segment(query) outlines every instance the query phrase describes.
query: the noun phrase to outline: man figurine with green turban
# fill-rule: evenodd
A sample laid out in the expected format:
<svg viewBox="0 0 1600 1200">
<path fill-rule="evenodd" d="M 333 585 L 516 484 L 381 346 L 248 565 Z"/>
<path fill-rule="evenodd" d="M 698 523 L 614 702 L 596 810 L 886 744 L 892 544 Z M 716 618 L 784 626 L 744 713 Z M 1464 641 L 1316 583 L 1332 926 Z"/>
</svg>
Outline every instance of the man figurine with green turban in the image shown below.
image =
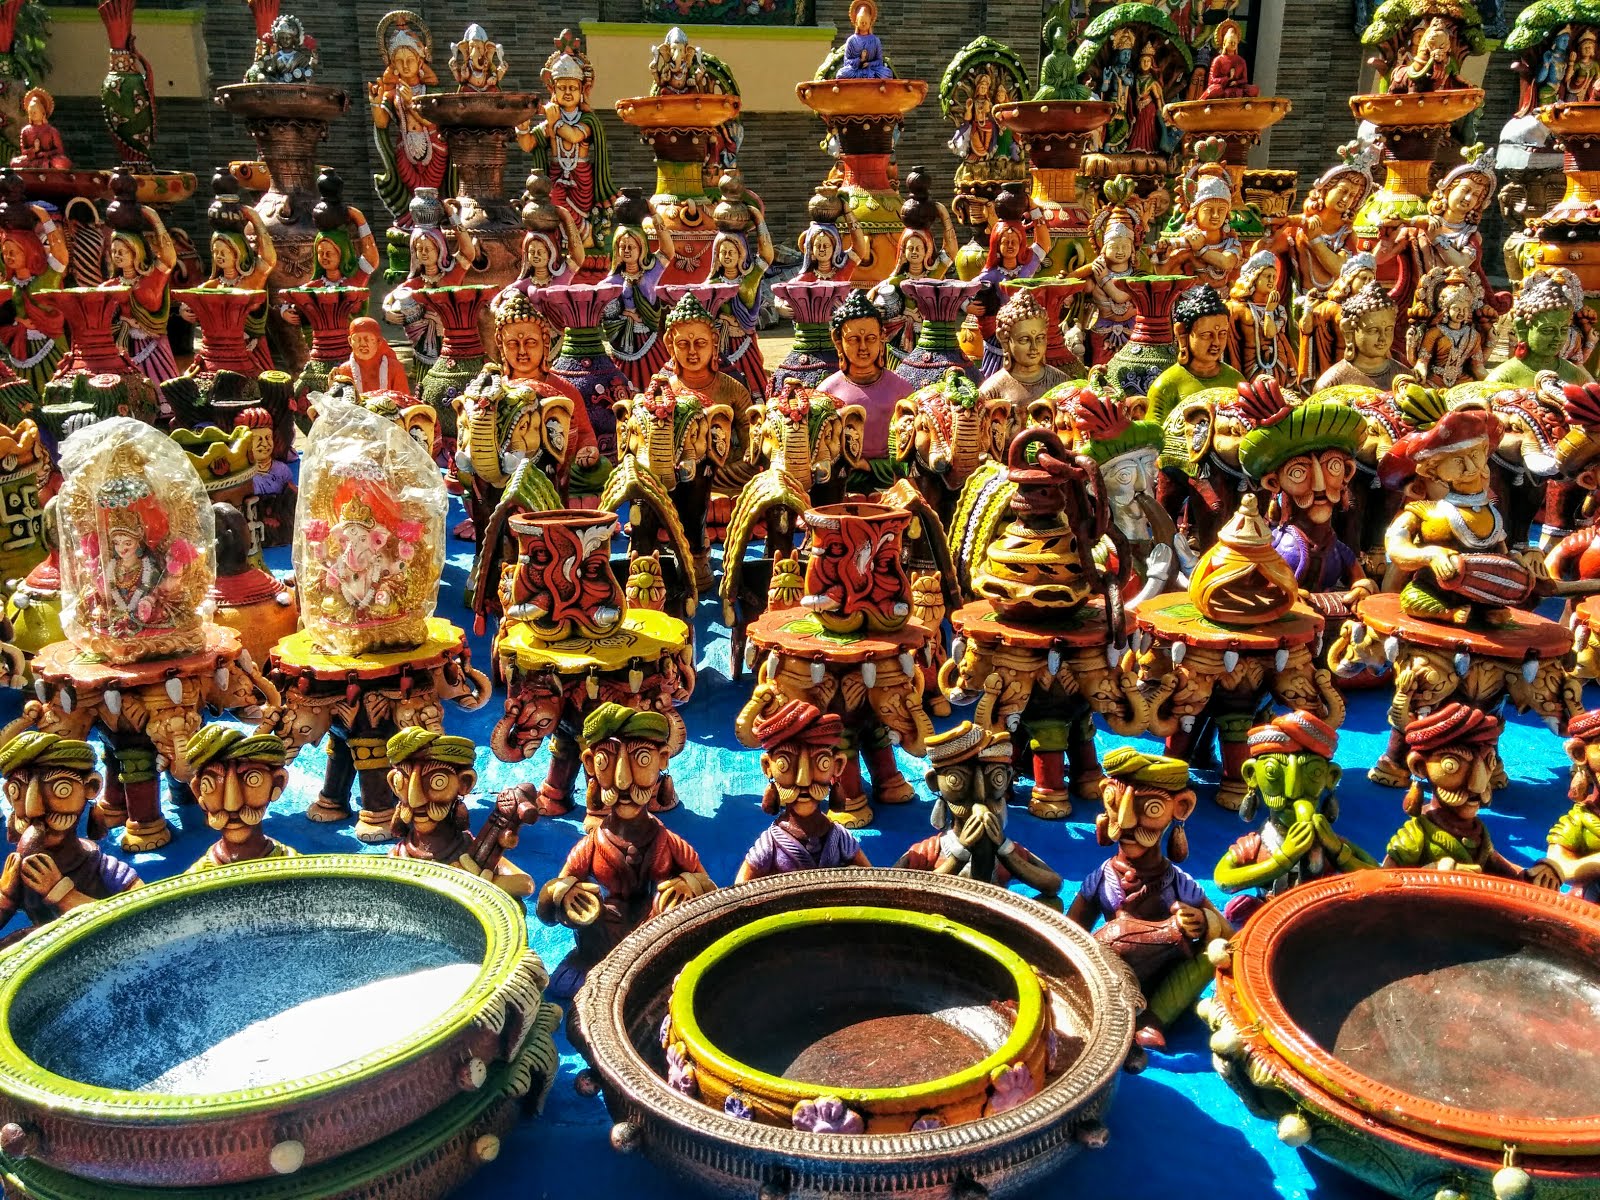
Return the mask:
<svg viewBox="0 0 1600 1200">
<path fill-rule="evenodd" d="M 526 873 L 501 857 L 493 871 L 481 872 L 472 856 L 473 844 L 466 801 L 476 782 L 475 746 L 471 739 L 439 733 L 419 727 L 407 727 L 388 738 L 386 750 L 391 767 L 387 778 L 397 800 L 391 829 L 399 841 L 389 849 L 390 856 L 449 864 L 486 877 L 512 896 L 525 897 L 533 893 L 532 880 Z M 502 846 L 515 846 L 515 834 L 510 842 Z"/>
<path fill-rule="evenodd" d="M 287 784 L 286 750 L 281 738 L 270 734 L 248 734 L 237 727 L 215 724 L 202 727 L 191 736 L 184 752 L 195 772 L 191 787 L 211 829 L 220 834 L 219 840 L 188 870 L 197 872 L 238 862 L 295 855 L 295 850 L 267 836 L 261 826 L 272 803 L 280 798 Z"/>
<path fill-rule="evenodd" d="M 1123 958 L 1137 977 L 1149 1001 L 1135 1039 L 1148 1050 L 1165 1048 L 1164 1028 L 1192 1006 L 1213 975 L 1213 967 L 1205 952 L 1211 941 L 1231 935 L 1227 921 L 1204 894 L 1194 878 L 1175 864 L 1187 858 L 1188 848 L 1183 823 L 1196 807 L 1196 795 L 1190 786 L 1188 764 L 1180 760 L 1119 746 L 1104 757 L 1103 812 L 1095 821 L 1099 843 L 1117 848 L 1115 855 L 1086 877 L 1067 915 Z"/>
<path fill-rule="evenodd" d="M 554 975 L 548 995 L 563 1000 L 574 994 L 589 969 L 643 921 L 715 888 L 693 847 L 669 830 L 651 813 L 670 757 L 670 726 L 665 715 L 608 702 L 598 706 L 584 721 L 582 758 L 594 793 L 591 805 L 605 814 L 598 826 L 586 833 L 569 855 L 560 874 L 540 889 L 536 912 L 547 925 L 564 925 L 575 931 L 577 946 Z"/>
<path fill-rule="evenodd" d="M 78 836 L 79 820 L 103 787 L 93 748 L 86 742 L 33 731 L 21 733 L 0 748 L 0 774 L 10 808 L 8 832 L 17 845 L 0 871 L 0 924 L 4 924 L 21 908 L 33 926 L 40 926 L 80 906 L 139 886 L 141 882 L 130 866 L 106 855 L 95 841 Z M 91 812 L 89 833 L 103 834 L 95 812 Z"/>
</svg>

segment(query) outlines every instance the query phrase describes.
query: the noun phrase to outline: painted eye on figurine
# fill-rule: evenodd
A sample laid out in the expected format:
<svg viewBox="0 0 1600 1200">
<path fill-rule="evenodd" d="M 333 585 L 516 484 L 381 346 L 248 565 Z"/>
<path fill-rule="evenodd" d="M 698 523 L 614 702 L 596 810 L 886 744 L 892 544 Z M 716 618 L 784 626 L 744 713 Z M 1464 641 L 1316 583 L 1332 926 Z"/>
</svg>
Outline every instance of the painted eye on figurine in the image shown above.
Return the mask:
<svg viewBox="0 0 1600 1200">
<path fill-rule="evenodd" d="M 655 752 L 652 748 L 646 747 L 638 747 L 633 753 L 634 762 L 641 767 L 648 767 L 654 762 Z"/>
<path fill-rule="evenodd" d="M 1157 797 L 1152 797 L 1146 801 L 1143 807 L 1143 815 L 1153 820 L 1158 820 L 1165 816 L 1166 806 L 1164 799 Z"/>
<path fill-rule="evenodd" d="M 1453 774 L 1461 770 L 1464 764 L 1458 755 L 1451 754 L 1441 755 L 1438 761 L 1438 766 L 1442 772 Z"/>
<path fill-rule="evenodd" d="M 834 758 L 832 754 L 827 752 L 822 752 L 817 754 L 813 760 L 814 774 L 819 775 L 825 775 L 832 772 L 834 765 Z"/>
<path fill-rule="evenodd" d="M 58 779 L 52 786 L 53 793 L 57 799 L 66 799 L 71 797 L 76 786 L 75 782 L 65 779 Z"/>
<path fill-rule="evenodd" d="M 267 776 L 265 772 L 259 769 L 250 769 L 241 775 L 241 782 L 247 787 L 258 787 L 266 782 Z"/>
<path fill-rule="evenodd" d="M 612 757 L 610 752 L 606 750 L 596 750 L 593 752 L 596 771 L 601 771 L 610 768 L 612 764 Z"/>
<path fill-rule="evenodd" d="M 21 784 L 14 780 L 6 782 L 5 788 L 6 794 L 9 800 L 15 805 L 21 802 L 23 792 L 23 788 Z"/>
<path fill-rule="evenodd" d="M 789 773 L 793 768 L 793 760 L 788 754 L 779 754 L 772 757 L 772 769 L 775 773 L 784 774 Z"/>
<path fill-rule="evenodd" d="M 997 766 L 989 769 L 986 776 L 990 789 L 997 794 L 1008 789 L 1011 781 L 1011 773 L 1009 769 L 1003 766 Z"/>
<path fill-rule="evenodd" d="M 425 788 L 432 793 L 441 793 L 447 790 L 454 779 L 454 773 L 442 770 L 431 773 L 425 780 Z"/>
</svg>

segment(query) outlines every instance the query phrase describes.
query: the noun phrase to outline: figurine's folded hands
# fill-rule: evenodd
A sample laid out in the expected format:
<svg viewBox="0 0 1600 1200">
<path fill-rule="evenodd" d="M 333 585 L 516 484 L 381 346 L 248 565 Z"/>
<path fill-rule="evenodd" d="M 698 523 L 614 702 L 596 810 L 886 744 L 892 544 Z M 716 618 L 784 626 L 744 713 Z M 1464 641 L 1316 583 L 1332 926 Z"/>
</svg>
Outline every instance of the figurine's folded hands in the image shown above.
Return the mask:
<svg viewBox="0 0 1600 1200">
<path fill-rule="evenodd" d="M 1209 925 L 1206 910 L 1180 902 L 1175 902 L 1172 907 L 1172 914 L 1184 936 L 1192 942 L 1200 940 L 1206 933 Z"/>
</svg>

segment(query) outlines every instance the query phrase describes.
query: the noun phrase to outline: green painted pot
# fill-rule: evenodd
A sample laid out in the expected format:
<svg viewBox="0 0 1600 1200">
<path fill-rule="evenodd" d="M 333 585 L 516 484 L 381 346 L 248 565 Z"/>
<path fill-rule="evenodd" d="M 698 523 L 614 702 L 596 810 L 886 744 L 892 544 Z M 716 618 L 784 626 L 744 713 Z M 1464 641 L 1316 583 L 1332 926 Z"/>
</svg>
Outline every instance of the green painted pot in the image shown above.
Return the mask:
<svg viewBox="0 0 1600 1200">
<path fill-rule="evenodd" d="M 27 937 L 0 960 L 0 1151 L 90 1183 L 147 1188 L 211 1187 L 237 1197 L 240 1183 L 300 1174 L 380 1143 L 484 1085 L 492 1065 L 519 1058 L 538 1021 L 545 970 L 528 948 L 521 905 L 491 884 L 452 867 L 384 857 L 335 855 L 266 860 L 161 881 L 79 910 Z"/>
</svg>

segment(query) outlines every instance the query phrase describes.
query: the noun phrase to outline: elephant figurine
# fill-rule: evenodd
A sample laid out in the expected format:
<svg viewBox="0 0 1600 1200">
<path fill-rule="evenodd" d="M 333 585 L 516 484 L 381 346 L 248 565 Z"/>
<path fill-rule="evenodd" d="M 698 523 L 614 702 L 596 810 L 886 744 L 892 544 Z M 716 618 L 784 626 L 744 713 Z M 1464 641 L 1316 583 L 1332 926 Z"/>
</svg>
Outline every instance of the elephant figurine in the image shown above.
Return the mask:
<svg viewBox="0 0 1600 1200">
<path fill-rule="evenodd" d="M 456 466 L 459 477 L 467 484 L 469 512 L 476 528 L 484 528 L 515 471 L 524 462 L 530 462 L 551 481 L 564 504 L 567 493 L 567 451 L 573 419 L 573 401 L 568 394 L 532 380 L 511 382 L 497 365 L 491 363 L 467 386 L 459 402 Z"/>
<path fill-rule="evenodd" d="M 952 368 L 940 381 L 922 388 L 897 402 L 891 418 L 889 437 L 890 458 L 905 472 L 947 526 L 953 517 L 963 486 L 978 468 L 986 455 L 1005 442 L 1004 429 L 996 430 L 996 425 L 1009 427 L 1014 419 L 1013 406 L 1004 399 L 984 399 L 970 380 L 960 371 Z"/>
</svg>

